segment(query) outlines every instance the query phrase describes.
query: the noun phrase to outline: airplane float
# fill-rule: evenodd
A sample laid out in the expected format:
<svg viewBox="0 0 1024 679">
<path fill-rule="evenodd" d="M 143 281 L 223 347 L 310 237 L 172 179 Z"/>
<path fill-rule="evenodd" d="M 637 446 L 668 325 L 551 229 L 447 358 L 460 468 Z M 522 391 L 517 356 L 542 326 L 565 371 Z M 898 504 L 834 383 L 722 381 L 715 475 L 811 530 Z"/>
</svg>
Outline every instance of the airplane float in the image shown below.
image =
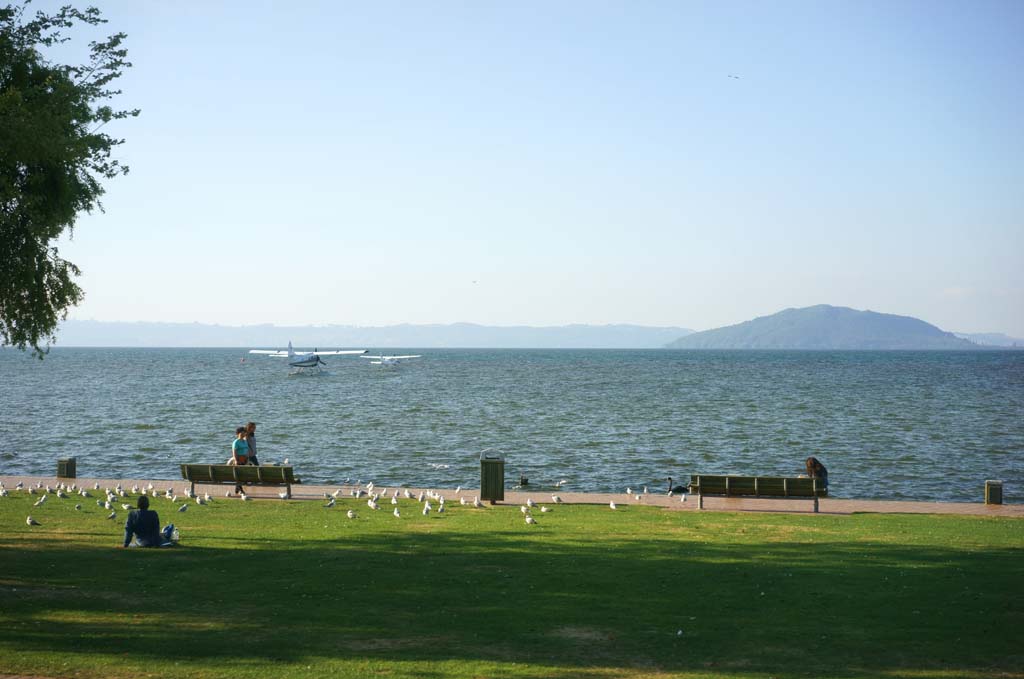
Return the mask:
<svg viewBox="0 0 1024 679">
<path fill-rule="evenodd" d="M 320 357 L 335 355 L 359 355 L 366 354 L 367 350 L 320 351 L 316 348 L 311 352 L 296 353 L 293 349 L 292 344 L 289 340 L 287 351 L 279 350 L 266 350 L 254 349 L 249 351 L 250 354 L 261 354 L 277 358 L 287 358 L 289 366 L 295 368 L 299 371 L 308 368 L 315 368 L 320 371 L 320 365 L 328 365 Z"/>
<path fill-rule="evenodd" d="M 371 359 L 371 365 L 379 365 L 383 367 L 396 367 L 400 362 L 411 359 L 420 358 L 422 355 L 386 355 L 380 354 L 378 355 L 363 355 L 362 358 Z"/>
</svg>

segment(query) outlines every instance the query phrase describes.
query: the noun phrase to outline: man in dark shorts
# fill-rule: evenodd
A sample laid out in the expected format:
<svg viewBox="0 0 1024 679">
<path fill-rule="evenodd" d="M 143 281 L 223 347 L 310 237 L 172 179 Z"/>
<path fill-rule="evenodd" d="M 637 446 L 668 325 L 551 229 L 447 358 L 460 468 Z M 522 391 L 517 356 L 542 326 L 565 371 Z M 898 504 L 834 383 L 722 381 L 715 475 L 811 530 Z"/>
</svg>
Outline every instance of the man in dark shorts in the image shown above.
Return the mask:
<svg viewBox="0 0 1024 679">
<path fill-rule="evenodd" d="M 249 447 L 249 451 L 248 462 L 250 465 L 259 466 L 256 449 L 255 436 L 256 423 L 251 421 L 246 424 L 246 432 L 245 439 Z"/>
</svg>

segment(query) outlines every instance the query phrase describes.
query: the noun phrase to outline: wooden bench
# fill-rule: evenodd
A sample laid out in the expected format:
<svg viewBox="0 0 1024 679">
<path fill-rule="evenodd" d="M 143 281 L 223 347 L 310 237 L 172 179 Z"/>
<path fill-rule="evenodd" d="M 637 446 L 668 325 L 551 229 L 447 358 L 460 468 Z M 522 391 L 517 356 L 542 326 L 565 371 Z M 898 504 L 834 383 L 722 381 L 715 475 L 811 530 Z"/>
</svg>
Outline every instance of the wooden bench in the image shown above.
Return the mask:
<svg viewBox="0 0 1024 679">
<path fill-rule="evenodd" d="M 828 491 L 821 479 L 804 477 L 762 477 L 719 475 L 691 475 L 689 491 L 698 495 L 698 509 L 703 509 L 703 495 L 735 497 L 775 497 L 801 499 L 812 499 L 815 513 L 819 512 L 819 497 L 827 497 Z"/>
<path fill-rule="evenodd" d="M 191 489 L 194 494 L 196 483 L 213 484 L 226 484 L 285 485 L 287 490 L 287 496 L 291 498 L 291 484 L 301 484 L 301 480 L 294 478 L 293 466 L 240 466 L 221 464 L 181 464 L 182 478 L 191 482 Z"/>
</svg>

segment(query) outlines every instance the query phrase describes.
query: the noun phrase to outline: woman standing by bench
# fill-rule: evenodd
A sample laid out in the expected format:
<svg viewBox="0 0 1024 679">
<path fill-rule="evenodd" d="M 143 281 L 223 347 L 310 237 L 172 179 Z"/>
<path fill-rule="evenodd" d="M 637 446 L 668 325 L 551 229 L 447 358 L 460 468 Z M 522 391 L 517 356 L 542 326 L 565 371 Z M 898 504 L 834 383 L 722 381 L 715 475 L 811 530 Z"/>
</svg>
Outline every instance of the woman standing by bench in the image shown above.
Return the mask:
<svg viewBox="0 0 1024 679">
<path fill-rule="evenodd" d="M 227 464 L 238 466 L 244 466 L 248 463 L 249 453 L 249 446 L 246 437 L 247 432 L 245 427 L 238 427 L 236 430 L 236 438 L 232 444 L 232 457 Z M 235 489 L 235 494 L 241 494 L 243 490 L 241 484 L 236 484 Z"/>
</svg>

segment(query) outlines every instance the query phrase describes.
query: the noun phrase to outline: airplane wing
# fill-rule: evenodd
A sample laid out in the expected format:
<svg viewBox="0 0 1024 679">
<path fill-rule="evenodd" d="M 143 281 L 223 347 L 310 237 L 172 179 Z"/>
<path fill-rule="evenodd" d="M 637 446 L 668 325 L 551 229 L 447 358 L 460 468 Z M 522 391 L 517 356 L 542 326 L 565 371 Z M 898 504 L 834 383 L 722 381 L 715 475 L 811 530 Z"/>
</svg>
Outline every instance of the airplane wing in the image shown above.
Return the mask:
<svg viewBox="0 0 1024 679">
<path fill-rule="evenodd" d="M 311 352 L 321 356 L 330 355 L 357 355 L 366 354 L 368 350 L 342 350 L 338 351 L 317 351 Z"/>
<path fill-rule="evenodd" d="M 261 350 L 255 349 L 248 352 L 251 354 L 261 354 L 275 356 L 287 356 L 287 352 L 282 351 L 278 350 Z"/>
<path fill-rule="evenodd" d="M 400 360 L 418 358 L 422 355 L 399 355 L 397 356 L 387 356 L 387 358 L 394 360 Z"/>
</svg>

